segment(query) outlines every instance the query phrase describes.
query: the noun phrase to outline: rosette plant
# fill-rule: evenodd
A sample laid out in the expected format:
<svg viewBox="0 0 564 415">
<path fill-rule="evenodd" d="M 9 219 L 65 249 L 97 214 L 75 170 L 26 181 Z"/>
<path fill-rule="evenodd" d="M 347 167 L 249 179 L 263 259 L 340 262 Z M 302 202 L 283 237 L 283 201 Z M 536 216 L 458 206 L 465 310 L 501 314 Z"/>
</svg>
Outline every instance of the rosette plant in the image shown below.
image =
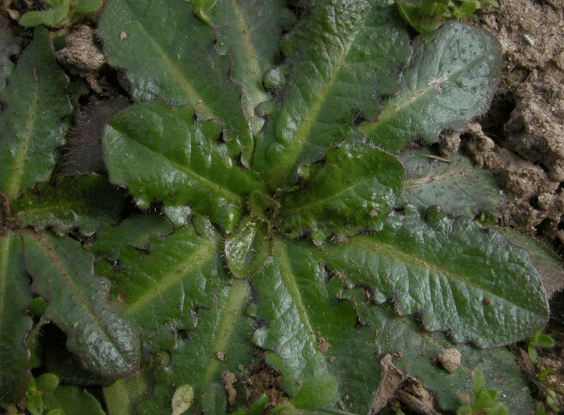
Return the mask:
<svg viewBox="0 0 564 415">
<path fill-rule="evenodd" d="M 61 409 L 64 399 L 102 412 L 97 400 L 71 385 L 99 385 L 109 414 L 260 413 L 273 405 L 279 413 L 341 412 L 362 413 L 379 410 L 379 387 L 389 380 L 379 359 L 388 354 L 396 356 L 394 365 L 436 393 L 438 407 L 455 411 L 458 392 L 472 390 L 471 372 L 478 367 L 516 410 L 530 409 L 530 396 L 509 351 L 499 347 L 533 335 L 548 319 L 547 299 L 538 273 L 525 251 L 507 242 L 498 232 L 477 228 L 471 216 L 491 207 L 489 198 L 476 198 L 471 189 L 455 198 L 466 206 L 456 208 L 444 179 L 430 192 L 430 180 L 416 180 L 403 170 L 436 162 L 402 150 L 414 139 L 433 143 L 443 129 L 462 130 L 470 119 L 486 111 L 500 77 L 499 45 L 487 32 L 455 21 L 411 40 L 394 3 L 386 0 L 323 0 L 297 5 L 278 0 L 225 0 L 193 4 L 180 0 L 111 0 L 104 6 L 97 30 L 109 64 L 117 69 L 132 103 L 109 120 L 102 141 L 107 177 L 95 175 L 56 176 L 57 149 L 64 144 L 73 95 L 54 59 L 48 37 L 40 29 L 22 54 L 3 92 L 0 187 L 4 204 L 0 242 L 1 401 L 7 405 L 20 402 L 34 377 L 45 371 L 56 374 L 64 385 L 44 395 L 46 410 Z M 453 347 L 462 351 L 462 365 L 451 375 L 432 360 L 443 349 Z M 275 374 L 280 400 L 258 391 L 252 377 L 262 370 Z M 470 171 L 470 188 L 485 186 L 497 195 L 481 172 Z M 52 345 L 53 331 L 64 341 Z"/>
</svg>

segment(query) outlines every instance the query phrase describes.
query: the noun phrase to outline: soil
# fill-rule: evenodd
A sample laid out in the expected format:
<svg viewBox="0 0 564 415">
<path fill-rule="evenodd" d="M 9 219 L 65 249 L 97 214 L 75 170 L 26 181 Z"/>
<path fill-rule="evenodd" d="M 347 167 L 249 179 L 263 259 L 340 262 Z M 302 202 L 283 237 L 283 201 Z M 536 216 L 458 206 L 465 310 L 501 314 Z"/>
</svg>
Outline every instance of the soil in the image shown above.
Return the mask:
<svg viewBox="0 0 564 415">
<path fill-rule="evenodd" d="M 477 20 L 468 22 L 480 26 L 494 34 L 501 45 L 504 61 L 501 81 L 489 112 L 473 123 L 461 134 L 449 134 L 440 142 L 443 155 L 455 151 L 459 146 L 471 156 L 477 164 L 491 171 L 512 198 L 502 211 L 504 222 L 529 234 L 535 235 L 562 255 L 564 249 L 564 0 L 500 0 L 500 9 L 485 8 Z M 85 25 L 76 31 L 74 42 L 60 48 L 58 58 L 70 75 L 85 78 L 92 92 L 75 121 L 74 137 L 83 137 L 69 143 L 68 167 L 72 170 L 74 165 L 84 165 L 84 161 L 72 159 L 73 147 L 84 149 L 85 141 L 94 148 L 100 144 L 103 123 L 116 111 L 128 104 L 119 93 L 122 87 L 117 84 L 114 94 L 108 92 L 108 69 L 89 28 Z M 552 318 L 546 332 L 555 339 L 555 347 L 540 352 L 537 361 L 531 362 L 523 352 L 527 345 L 518 345 L 512 349 L 529 377 L 534 399 L 544 400 L 548 389 L 564 391 L 564 275 L 559 275 L 547 289 L 550 293 L 561 292 L 553 296 L 551 302 Z M 250 390 L 250 402 L 266 392 L 273 403 L 285 398 L 280 386 L 281 375 L 261 359 L 244 382 Z M 11 12 L 0 6 L 0 28 L 9 26 L 22 47 L 28 42 L 32 32 L 10 21 L 10 13 L 16 11 L 21 14 L 35 5 L 35 1 L 11 0 Z M 552 372 L 543 384 L 537 381 L 537 376 L 544 368 L 553 368 Z M 399 381 L 398 386 L 390 388 L 399 400 L 406 389 L 398 389 Z M 98 171 L 100 160 L 97 156 L 92 162 L 91 170 Z M 375 403 L 375 407 L 386 404 L 391 397 L 383 394 L 381 402 Z M 232 389 L 233 382 L 226 377 L 225 386 Z M 563 407 L 564 402 L 556 394 L 556 402 Z M 86 55 L 76 54 L 83 47 Z M 86 151 L 76 153 L 82 158 Z"/>
</svg>

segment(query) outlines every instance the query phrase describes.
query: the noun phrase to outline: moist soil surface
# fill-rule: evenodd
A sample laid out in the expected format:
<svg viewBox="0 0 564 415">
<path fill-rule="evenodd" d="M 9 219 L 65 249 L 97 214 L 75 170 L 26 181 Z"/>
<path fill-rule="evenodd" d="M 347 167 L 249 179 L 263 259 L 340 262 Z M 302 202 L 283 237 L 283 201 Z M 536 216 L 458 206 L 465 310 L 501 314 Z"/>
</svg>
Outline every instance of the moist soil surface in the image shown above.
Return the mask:
<svg viewBox="0 0 564 415">
<path fill-rule="evenodd" d="M 478 119 L 454 140 L 442 140 L 439 145 L 440 154 L 447 155 L 459 148 L 471 156 L 477 164 L 492 172 L 511 199 L 501 212 L 504 223 L 536 237 L 563 257 L 564 250 L 564 0 L 500 0 L 500 7 L 495 9 L 488 6 L 479 13 L 477 20 L 467 21 L 491 32 L 499 40 L 504 58 L 501 82 L 488 113 Z M 85 98 L 81 99 L 82 111 L 77 115 L 74 128 L 69 139 L 68 152 L 61 173 L 83 169 L 80 173 L 101 172 L 103 165 L 101 158 L 100 143 L 104 124 L 114 113 L 128 104 L 120 74 L 106 65 L 95 35 L 96 16 L 92 20 L 83 22 L 87 27 L 77 28 L 75 38 L 85 56 L 77 55 L 71 41 L 59 47 L 59 61 L 69 75 L 84 79 Z M 546 331 L 555 341 L 554 348 L 539 350 L 539 358 L 532 363 L 523 351 L 527 345 L 520 344 L 511 347 L 529 378 L 534 399 L 544 400 L 548 388 L 564 392 L 564 275 L 558 275 L 545 284 L 551 299 L 551 320 Z M 32 30 L 22 28 L 12 19 L 14 10 L 21 13 L 37 6 L 40 2 L 29 0 L 12 0 L 9 13 L 5 2 L 0 8 L 0 30 L 11 32 L 21 49 L 31 38 Z M 255 398 L 268 391 L 276 402 L 276 394 L 283 395 L 279 386 L 279 374 L 263 366 L 256 368 L 247 380 L 251 387 L 261 384 L 266 390 L 254 390 Z M 547 368 L 553 368 L 551 375 L 541 385 L 537 380 L 538 373 Z M 557 394 L 555 402 L 564 408 L 564 400 Z M 18 47 L 14 45 L 6 54 L 16 54 Z M 77 158 L 86 156 L 88 163 Z"/>
</svg>

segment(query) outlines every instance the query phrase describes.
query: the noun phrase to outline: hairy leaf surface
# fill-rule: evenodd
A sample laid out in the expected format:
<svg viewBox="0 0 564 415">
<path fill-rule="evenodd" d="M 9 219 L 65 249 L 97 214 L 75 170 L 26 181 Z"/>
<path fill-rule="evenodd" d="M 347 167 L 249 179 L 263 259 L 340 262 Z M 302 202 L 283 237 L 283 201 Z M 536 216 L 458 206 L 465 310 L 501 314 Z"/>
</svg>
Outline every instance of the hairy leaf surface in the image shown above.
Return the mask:
<svg viewBox="0 0 564 415">
<path fill-rule="evenodd" d="M 433 206 L 427 212 L 427 222 L 423 221 L 414 206 L 408 206 L 403 213 L 391 214 L 381 233 L 357 236 L 346 245 L 330 245 L 326 247 L 328 269 L 344 273 L 353 284 L 370 286 L 378 303 L 393 300 L 399 315 L 419 315 L 427 331 L 448 331 L 455 342 L 473 342 L 481 348 L 513 342 L 517 333 L 524 338 L 531 334 L 548 320 L 548 306 L 546 296 L 540 280 L 525 251 L 511 245 L 497 232 L 479 230 L 470 219 L 451 220 Z"/>
<path fill-rule="evenodd" d="M 231 65 L 229 59 L 214 52 L 213 45 L 216 39 L 212 28 L 194 16 L 192 5 L 185 1 L 171 0 L 161 0 L 157 8 L 152 0 L 112 0 L 105 8 L 99 24 L 99 33 L 104 40 L 106 53 L 113 66 L 125 68 L 133 90 L 133 96 L 138 100 L 148 100 L 161 97 L 173 105 L 191 104 L 200 120 L 220 119 L 223 124 L 223 132 L 225 141 L 237 141 L 243 146 L 244 159 L 248 159 L 252 146 L 251 132 L 243 111 L 239 104 L 241 94 L 238 86 L 230 82 L 228 73 Z M 120 36 L 124 32 L 126 37 Z"/>
<path fill-rule="evenodd" d="M 188 106 L 170 110 L 162 101 L 140 104 L 122 111 L 110 120 L 104 139 L 104 152 L 112 183 L 126 185 L 140 207 L 147 208 L 154 199 L 173 206 L 189 205 L 226 229 L 233 230 L 242 217 L 245 210 L 245 197 L 251 190 L 264 190 L 264 185 L 258 181 L 253 173 L 239 168 L 229 156 L 227 147 L 214 142 L 218 133 L 213 124 L 194 122 L 194 111 Z"/>
<path fill-rule="evenodd" d="M 49 301 L 49 305 L 44 314 L 44 319 L 55 323 L 68 334 L 67 348 L 80 357 L 85 368 L 99 375 L 111 378 L 126 376 L 138 370 L 140 358 L 139 337 L 135 328 L 122 316 L 115 304 L 108 302 L 109 281 L 93 274 L 93 257 L 81 248 L 79 243 L 67 237 L 59 238 L 48 235 L 25 233 L 23 239 L 27 271 L 33 276 L 32 290 Z"/>
<path fill-rule="evenodd" d="M 501 52 L 498 42 L 484 30 L 450 21 L 436 31 L 416 38 L 413 45 L 413 53 L 402 75 L 400 93 L 386 101 L 376 122 L 363 124 L 362 129 L 367 137 L 367 141 L 389 151 L 395 152 L 408 143 L 410 139 L 421 138 L 429 142 L 435 141 L 442 129 L 462 130 L 470 119 L 485 112 L 497 87 L 501 71 Z"/>
<path fill-rule="evenodd" d="M 60 120 L 70 113 L 71 107 L 65 93 L 66 82 L 64 73 L 60 70 L 47 34 L 43 29 L 37 29 L 35 38 L 22 54 L 14 71 L 9 78 L 9 84 L 2 92 L 0 99 L 6 103 L 7 107 L 0 116 L 0 191 L 11 201 L 16 199 L 26 187 L 31 187 L 38 181 L 47 180 L 55 164 L 55 148 L 63 144 L 66 127 Z"/>
<path fill-rule="evenodd" d="M 98 176 L 77 176 L 73 177 L 61 176 L 56 179 L 53 186 L 47 183 L 36 183 L 34 191 L 27 190 L 22 198 L 18 199 L 11 204 L 12 213 L 18 220 L 21 226 L 33 226 L 38 229 L 50 226 L 56 232 L 62 235 L 78 226 L 84 235 L 91 235 L 106 223 L 113 222 L 117 220 L 123 206 L 124 192 L 111 185 L 106 179 Z"/>
<path fill-rule="evenodd" d="M 29 358 L 29 352 L 25 347 L 24 343 L 28 333 L 32 326 L 32 321 L 30 317 L 23 314 L 32 297 L 29 288 L 29 278 L 26 274 L 23 259 L 23 252 L 21 239 L 16 233 L 8 232 L 0 236 L 0 359 L 1 363 L 0 369 L 0 402 L 14 403 L 24 395 L 30 377 Z"/>
<path fill-rule="evenodd" d="M 289 57 L 284 64 L 290 69 L 286 88 L 283 88 L 271 122 L 257 144 L 253 165 L 273 188 L 291 184 L 297 163 L 310 163 L 321 158 L 327 146 L 335 145 L 342 141 L 360 141 L 361 139 L 353 125 L 363 119 L 375 119 L 380 109 L 380 98 L 385 95 L 398 92 L 398 71 L 408 56 L 407 33 L 394 12 L 394 6 L 384 1 L 363 0 L 354 2 L 312 2 L 308 18 L 301 21 L 298 25 L 282 43 L 282 51 Z"/>
</svg>

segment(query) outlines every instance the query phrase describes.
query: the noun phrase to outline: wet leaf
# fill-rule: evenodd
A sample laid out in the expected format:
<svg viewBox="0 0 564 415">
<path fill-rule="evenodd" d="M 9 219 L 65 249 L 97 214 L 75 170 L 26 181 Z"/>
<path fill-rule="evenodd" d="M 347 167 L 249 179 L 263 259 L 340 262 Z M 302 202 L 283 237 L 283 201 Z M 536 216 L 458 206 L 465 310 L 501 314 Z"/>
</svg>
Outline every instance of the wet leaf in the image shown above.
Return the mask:
<svg viewBox="0 0 564 415">
<path fill-rule="evenodd" d="M 161 215 L 154 213 L 133 215 L 123 221 L 116 226 L 107 226 L 101 229 L 97 234 L 97 238 L 95 242 L 91 244 L 89 248 L 95 255 L 99 255 L 112 260 L 118 260 L 122 247 L 129 245 L 139 249 L 145 249 L 149 247 L 151 236 L 159 236 L 163 237 L 171 233 L 173 229 L 170 223 Z"/>
<path fill-rule="evenodd" d="M 0 117 L 0 191 L 11 201 L 15 200 L 26 187 L 32 187 L 36 182 L 47 180 L 55 164 L 55 149 L 63 144 L 66 125 L 61 119 L 70 113 L 71 108 L 65 93 L 65 76 L 58 65 L 47 34 L 43 29 L 37 29 L 34 41 L 27 47 L 20 57 L 17 66 L 9 78 L 9 84 L 2 92 L 0 99 L 8 105 Z"/>
<path fill-rule="evenodd" d="M 253 351 L 252 345 L 248 340 L 248 334 L 253 322 L 243 312 L 251 294 L 247 280 L 238 280 L 231 286 L 222 288 L 217 294 L 212 307 L 208 310 L 202 309 L 199 315 L 199 325 L 195 330 L 189 333 L 185 339 L 181 339 L 171 354 L 170 364 L 166 370 L 156 374 L 157 383 L 152 397 L 140 403 L 137 408 L 137 414 L 146 415 L 170 411 L 170 400 L 174 391 L 172 384 L 190 384 L 194 389 L 194 404 L 186 413 L 197 414 L 199 410 L 212 407 L 212 414 L 225 412 L 227 400 L 225 388 L 221 383 L 221 374 L 226 370 L 236 374 L 240 373 L 240 367 L 249 366 Z M 237 398 L 241 399 L 240 393 Z"/>
<path fill-rule="evenodd" d="M 431 205 L 436 204 L 442 207 L 449 215 L 474 217 L 483 212 L 497 212 L 502 205 L 507 202 L 507 196 L 500 192 L 500 188 L 492 175 L 487 171 L 475 168 L 472 161 L 459 153 L 455 153 L 445 160 L 437 160 L 426 148 L 417 151 L 406 149 L 398 155 L 406 170 L 402 191 L 397 203 L 400 207 L 407 203 L 412 203 L 424 209 Z"/>
<path fill-rule="evenodd" d="M 25 340 L 32 325 L 32 319 L 24 314 L 25 309 L 32 298 L 29 289 L 29 278 L 26 274 L 21 240 L 19 236 L 12 232 L 0 235 L 0 360 L 2 364 L 0 368 L 0 402 L 16 403 L 25 393 L 27 384 L 30 378 L 29 353 L 24 344 Z"/>
<path fill-rule="evenodd" d="M 115 222 L 118 218 L 124 203 L 124 192 L 111 185 L 106 179 L 96 176 L 78 176 L 72 177 L 62 176 L 57 178 L 53 186 L 47 183 L 36 183 L 34 191 L 27 190 L 23 196 L 12 203 L 12 213 L 18 220 L 21 226 L 33 226 L 37 229 L 44 229 L 49 226 L 57 233 L 62 235 L 79 226 L 84 235 L 91 235 L 106 223 Z"/>
<path fill-rule="evenodd" d="M 296 165 L 316 161 L 322 157 L 327 146 L 335 145 L 343 141 L 355 142 L 362 141 L 353 125 L 364 119 L 375 119 L 381 109 L 380 98 L 385 95 L 398 92 L 398 70 L 408 57 L 407 33 L 394 12 L 394 6 L 383 1 L 362 1 L 353 2 L 314 2 L 310 8 L 308 18 L 301 21 L 283 41 L 281 47 L 288 59 L 283 63 L 291 68 L 286 84 L 263 136 L 258 139 L 253 165 L 272 188 L 292 184 Z"/>
<path fill-rule="evenodd" d="M 141 208 L 147 208 L 154 199 L 173 206 L 189 205 L 196 210 L 207 215 L 211 221 L 219 224 L 227 230 L 234 230 L 245 210 L 245 195 L 252 190 L 263 190 L 264 186 L 253 173 L 239 168 L 228 155 L 226 147 L 215 143 L 213 137 L 209 136 L 203 124 L 195 122 L 193 110 L 188 106 L 170 110 L 161 100 L 150 103 L 142 104 L 122 111 L 110 120 L 104 139 L 106 163 L 110 171 L 110 178 L 113 183 L 127 186 Z"/>
<path fill-rule="evenodd" d="M 422 220 L 414 206 L 407 206 L 403 213 L 391 214 L 381 233 L 357 236 L 346 245 L 328 245 L 326 249 L 328 269 L 344 273 L 353 284 L 369 286 L 378 304 L 393 299 L 397 311 L 401 316 L 418 314 L 427 331 L 448 331 L 455 342 L 471 342 L 482 348 L 505 344 L 530 335 L 548 320 L 548 306 L 546 296 L 537 272 L 532 265 L 525 251 L 510 244 L 497 232 L 478 229 L 471 220 L 462 218 L 451 220 L 435 207 L 429 208 L 426 221 Z"/>
<path fill-rule="evenodd" d="M 501 54 L 500 47 L 496 40 L 485 31 L 471 26 L 449 21 L 439 29 L 432 33 L 419 36 L 414 42 L 412 56 L 402 74 L 401 92 L 385 102 L 381 113 L 375 122 L 363 124 L 362 129 L 367 137 L 367 141 L 389 151 L 395 152 L 406 145 L 411 139 L 421 138 L 429 142 L 435 141 L 442 129 L 463 130 L 470 119 L 486 111 L 497 87 L 501 71 Z"/>
<path fill-rule="evenodd" d="M 294 238 L 301 236 L 306 232 L 311 233 L 313 241 L 319 245 L 329 234 L 334 233 L 342 240 L 364 229 L 378 230 L 395 203 L 400 190 L 403 173 L 403 168 L 397 159 L 371 146 L 359 145 L 344 145 L 340 147 L 328 149 L 323 164 L 300 166 L 298 172 L 301 186 L 281 193 L 278 199 L 283 207 L 280 228 Z"/>
<path fill-rule="evenodd" d="M 23 238 L 27 271 L 33 276 L 32 291 L 47 299 L 49 305 L 44 314 L 44 320 L 56 323 L 68 336 L 67 345 L 70 351 L 78 355 L 86 369 L 105 377 L 114 378 L 130 375 L 138 369 L 140 357 L 139 346 L 139 338 L 135 328 L 121 316 L 116 306 L 108 301 L 109 282 L 105 279 L 92 275 L 93 257 L 81 248 L 79 243 L 67 237 L 59 238 L 47 234 L 43 235 L 30 233 L 26 233 Z"/>
<path fill-rule="evenodd" d="M 185 1 L 163 0 L 157 8 L 152 0 L 116 0 L 109 3 L 105 9 L 99 24 L 99 32 L 104 41 L 106 53 L 112 66 L 125 68 L 131 85 L 134 98 L 141 101 L 161 97 L 171 104 L 176 105 L 190 104 L 194 108 L 198 118 L 204 121 L 218 118 L 223 124 L 223 134 L 226 141 L 240 142 L 247 159 L 252 147 L 252 138 L 248 123 L 239 104 L 240 94 L 239 87 L 229 81 L 230 60 L 225 56 L 218 55 L 213 49 L 213 44 L 216 40 L 214 32 L 211 27 L 194 16 L 192 5 Z M 120 33 L 125 33 L 127 37 L 121 40 Z"/>
<path fill-rule="evenodd" d="M 282 385 L 290 397 L 298 397 L 300 385 L 321 378 L 328 389 L 321 388 L 318 398 L 325 404 L 332 404 L 348 395 L 347 404 L 351 412 L 366 413 L 372 400 L 373 391 L 379 381 L 380 367 L 373 354 L 373 331 L 355 327 L 356 316 L 352 302 L 338 302 L 335 297 L 342 282 L 336 278 L 328 280 L 321 254 L 308 243 L 303 241 L 297 242 L 277 240 L 272 258 L 251 280 L 259 300 L 252 308 L 251 315 L 267 324 L 258 328 L 253 335 L 253 341 L 260 347 L 272 351 L 267 356 L 267 361 L 281 371 L 283 376 Z M 338 390 L 336 395 L 331 392 L 334 382 Z"/>
<path fill-rule="evenodd" d="M 233 60 L 233 68 L 229 75 L 242 87 L 241 105 L 246 115 L 250 130 L 255 134 L 259 132 L 265 121 L 256 113 L 255 108 L 260 104 L 272 99 L 263 86 L 263 75 L 271 68 L 279 53 L 279 45 L 283 30 L 287 30 L 296 20 L 295 16 L 285 7 L 284 0 L 262 0 L 258 1 L 232 0 L 219 0 L 216 6 L 209 15 L 218 37 L 216 47 L 221 54 L 230 56 Z"/>
<path fill-rule="evenodd" d="M 197 327 L 198 317 L 194 309 L 211 306 L 215 292 L 230 281 L 224 270 L 224 264 L 221 259 L 222 245 L 218 234 L 214 233 L 198 236 L 192 226 L 179 229 L 165 240 L 153 240 L 149 248 L 149 253 L 143 253 L 130 246 L 121 251 L 119 271 L 108 276 L 112 282 L 112 293 L 123 305 L 124 311 L 140 329 L 144 360 L 149 361 L 150 354 L 163 350 L 168 351 L 174 348 L 178 331 L 189 331 Z"/>
</svg>

